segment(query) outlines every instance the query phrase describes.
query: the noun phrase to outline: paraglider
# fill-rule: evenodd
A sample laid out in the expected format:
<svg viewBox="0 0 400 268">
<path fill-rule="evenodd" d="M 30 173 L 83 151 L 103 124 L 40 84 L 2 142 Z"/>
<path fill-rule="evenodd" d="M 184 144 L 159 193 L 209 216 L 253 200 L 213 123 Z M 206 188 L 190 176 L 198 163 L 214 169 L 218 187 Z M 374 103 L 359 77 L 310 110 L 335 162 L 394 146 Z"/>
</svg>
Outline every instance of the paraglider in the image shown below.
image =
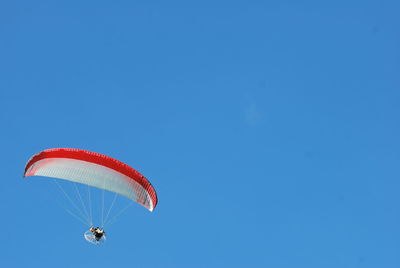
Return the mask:
<svg viewBox="0 0 400 268">
<path fill-rule="evenodd" d="M 103 237 L 105 233 L 104 230 L 98 227 L 94 228 L 95 227 L 91 227 L 89 231 L 93 233 L 94 235 L 96 240 L 98 241 Z"/>
<path fill-rule="evenodd" d="M 98 227 L 94 228 L 93 226 L 88 230 L 90 231 L 85 232 L 84 237 L 86 240 L 87 241 L 91 243 L 96 245 L 100 244 L 106 240 L 105 232 L 103 228 Z"/>
<path fill-rule="evenodd" d="M 151 211 L 156 207 L 158 201 L 156 191 L 149 181 L 141 174 L 136 170 L 124 163 L 108 156 L 97 153 L 79 149 L 65 148 L 55 148 L 42 151 L 31 157 L 26 165 L 24 173 L 24 177 L 39 176 L 54 178 L 86 185 L 101 189 L 121 195 L 137 203 Z M 105 241 L 105 233 L 103 226 L 94 228 L 92 225 L 89 231 L 85 232 L 84 236 L 87 241 L 96 244 Z"/>
</svg>

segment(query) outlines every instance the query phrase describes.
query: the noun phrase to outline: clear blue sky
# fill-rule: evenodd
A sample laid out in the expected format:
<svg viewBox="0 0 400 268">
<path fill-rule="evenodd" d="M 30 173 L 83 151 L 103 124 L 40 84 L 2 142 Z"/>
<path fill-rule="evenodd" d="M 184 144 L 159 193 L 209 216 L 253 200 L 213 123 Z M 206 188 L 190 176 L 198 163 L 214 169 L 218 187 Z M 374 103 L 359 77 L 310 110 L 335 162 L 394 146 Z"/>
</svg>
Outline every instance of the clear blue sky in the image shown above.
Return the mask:
<svg viewBox="0 0 400 268">
<path fill-rule="evenodd" d="M 324 267 L 400 267 L 400 142 L 400 15 L 400 1 L 367 1 L 175 1 L 17 1 L 0 2 L 0 101 L 2 184 L 0 191 L 1 228 L 0 267 Z M 108 232 L 108 242 L 101 247 L 94 247 L 81 238 L 86 227 L 65 212 L 59 204 L 63 199 L 53 185 L 40 178 L 21 179 L 24 165 L 32 154 L 51 147 L 70 147 L 90 150 L 116 157 L 137 169 L 150 179 L 158 193 L 160 203 L 152 214 L 139 206 L 132 206 Z"/>
</svg>

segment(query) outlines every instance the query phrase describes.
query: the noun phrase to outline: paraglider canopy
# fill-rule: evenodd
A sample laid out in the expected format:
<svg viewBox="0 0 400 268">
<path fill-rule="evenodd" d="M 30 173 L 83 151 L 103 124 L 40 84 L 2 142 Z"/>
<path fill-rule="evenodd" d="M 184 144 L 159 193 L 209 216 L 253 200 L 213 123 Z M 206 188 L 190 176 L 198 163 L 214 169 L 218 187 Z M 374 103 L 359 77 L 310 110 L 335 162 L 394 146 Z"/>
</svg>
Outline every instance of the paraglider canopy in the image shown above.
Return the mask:
<svg viewBox="0 0 400 268">
<path fill-rule="evenodd" d="M 42 151 L 32 157 L 28 162 L 25 168 L 24 177 L 37 176 L 51 177 L 80 183 L 92 186 L 122 195 L 138 203 L 152 212 L 157 204 L 157 196 L 154 188 L 146 178 L 136 170 L 124 163 L 108 156 L 97 153 L 79 149 L 65 148 L 56 148 Z"/>
</svg>

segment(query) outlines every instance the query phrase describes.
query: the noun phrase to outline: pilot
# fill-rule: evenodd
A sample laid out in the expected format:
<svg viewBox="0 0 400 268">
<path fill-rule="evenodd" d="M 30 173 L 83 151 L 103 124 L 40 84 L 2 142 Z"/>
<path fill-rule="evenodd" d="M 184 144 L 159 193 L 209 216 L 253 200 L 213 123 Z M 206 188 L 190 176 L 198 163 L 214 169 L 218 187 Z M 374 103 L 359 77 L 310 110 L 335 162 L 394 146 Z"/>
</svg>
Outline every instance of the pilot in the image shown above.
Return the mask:
<svg viewBox="0 0 400 268">
<path fill-rule="evenodd" d="M 98 227 L 94 228 L 95 227 L 91 227 L 90 229 L 90 233 L 91 231 L 94 235 L 97 242 L 98 241 L 102 238 L 105 233 L 104 230 Z"/>
</svg>

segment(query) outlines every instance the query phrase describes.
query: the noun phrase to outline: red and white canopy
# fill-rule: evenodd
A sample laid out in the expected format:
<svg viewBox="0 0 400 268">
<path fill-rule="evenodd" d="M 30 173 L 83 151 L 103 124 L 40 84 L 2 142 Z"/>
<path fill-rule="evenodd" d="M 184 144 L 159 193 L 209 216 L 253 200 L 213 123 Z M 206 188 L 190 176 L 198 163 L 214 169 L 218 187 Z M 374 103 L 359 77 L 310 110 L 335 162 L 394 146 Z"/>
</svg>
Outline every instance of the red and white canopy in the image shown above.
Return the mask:
<svg viewBox="0 0 400 268">
<path fill-rule="evenodd" d="M 142 205 L 151 211 L 157 206 L 157 196 L 155 190 L 151 184 L 144 176 L 134 169 L 122 162 L 108 156 L 97 153 L 79 149 L 65 148 L 56 148 L 45 150 L 33 156 L 28 162 L 25 168 L 24 177 L 37 176 L 51 177 L 81 183 L 110 191 L 124 196 Z"/>
</svg>

